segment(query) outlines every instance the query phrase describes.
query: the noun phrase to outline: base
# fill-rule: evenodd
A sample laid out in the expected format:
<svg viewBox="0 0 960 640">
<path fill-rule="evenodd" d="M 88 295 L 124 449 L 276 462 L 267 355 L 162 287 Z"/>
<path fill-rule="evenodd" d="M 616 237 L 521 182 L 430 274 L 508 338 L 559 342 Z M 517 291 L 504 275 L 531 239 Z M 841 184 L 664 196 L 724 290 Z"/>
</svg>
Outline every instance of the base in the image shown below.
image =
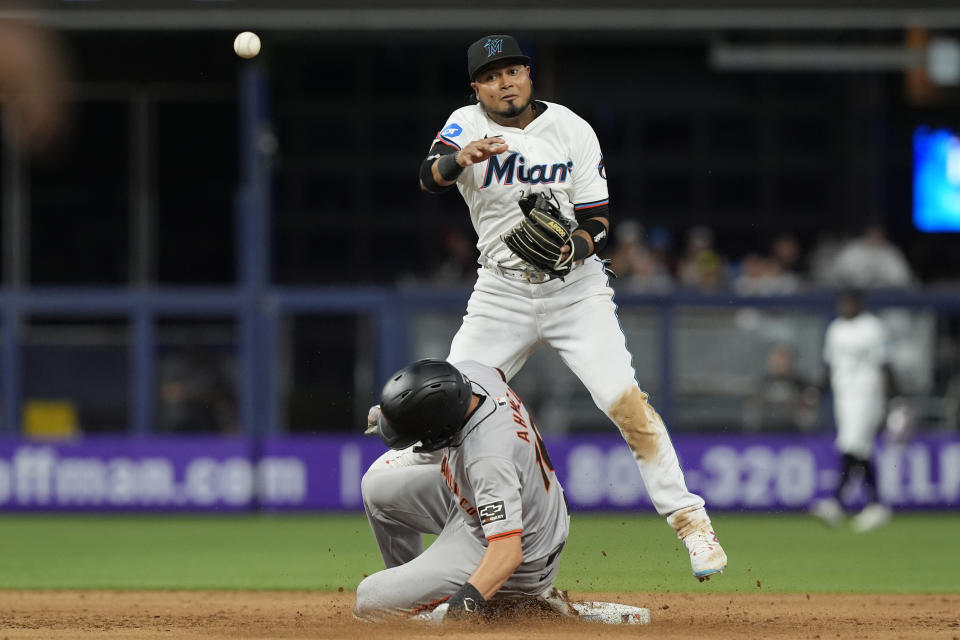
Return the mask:
<svg viewBox="0 0 960 640">
<path fill-rule="evenodd" d="M 571 602 L 570 606 L 576 611 L 582 621 L 610 624 L 625 624 L 644 625 L 650 623 L 651 617 L 649 609 L 617 603 L 605 602 Z"/>
</svg>

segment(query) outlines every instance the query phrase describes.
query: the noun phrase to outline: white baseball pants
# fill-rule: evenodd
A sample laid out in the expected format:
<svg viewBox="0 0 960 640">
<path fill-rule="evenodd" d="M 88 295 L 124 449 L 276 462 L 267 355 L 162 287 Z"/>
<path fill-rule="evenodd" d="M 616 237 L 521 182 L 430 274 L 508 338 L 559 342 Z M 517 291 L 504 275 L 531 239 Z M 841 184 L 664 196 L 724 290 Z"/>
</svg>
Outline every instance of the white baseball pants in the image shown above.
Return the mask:
<svg viewBox="0 0 960 640">
<path fill-rule="evenodd" d="M 595 403 L 618 427 L 633 451 L 650 498 L 658 513 L 665 516 L 702 510 L 704 500 L 687 489 L 677 456 L 663 423 L 646 401 L 646 395 L 639 391 L 625 337 L 619 323 L 611 289 L 601 261 L 593 256 L 563 279 L 534 284 L 508 279 L 484 268 L 478 269 L 478 278 L 461 327 L 452 342 L 448 361 L 475 360 L 501 369 L 510 381 L 534 351 L 543 344 L 551 345 L 586 387 Z M 696 525 L 707 518 L 698 513 L 693 517 Z"/>
<path fill-rule="evenodd" d="M 875 435 L 880 428 L 885 408 L 885 399 L 882 392 L 872 393 L 868 391 L 863 393 L 851 392 L 835 392 L 834 397 L 835 418 L 837 429 L 836 447 L 842 453 L 850 454 L 859 459 L 866 460 L 870 458 L 873 452 Z"/>
</svg>

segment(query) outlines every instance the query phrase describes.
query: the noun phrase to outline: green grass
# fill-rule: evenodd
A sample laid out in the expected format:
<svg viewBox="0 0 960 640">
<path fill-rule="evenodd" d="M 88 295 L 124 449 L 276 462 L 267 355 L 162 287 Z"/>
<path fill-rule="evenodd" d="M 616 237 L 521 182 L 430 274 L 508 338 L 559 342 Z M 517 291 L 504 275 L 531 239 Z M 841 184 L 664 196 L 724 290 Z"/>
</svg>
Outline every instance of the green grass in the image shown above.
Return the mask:
<svg viewBox="0 0 960 640">
<path fill-rule="evenodd" d="M 352 515 L 252 516 L 7 516 L 0 517 L 0 588 L 237 589 L 354 589 L 363 576 L 383 567 L 365 519 Z M 731 561 L 725 575 L 700 585 L 691 577 L 685 551 L 661 518 L 628 514 L 596 516 L 574 514 L 571 536 L 564 552 L 558 586 L 576 591 L 960 593 L 960 554 L 955 550 L 960 513 L 898 514 L 888 526 L 861 536 L 846 530 L 829 530 L 803 515 L 715 515 L 715 525 Z"/>
</svg>

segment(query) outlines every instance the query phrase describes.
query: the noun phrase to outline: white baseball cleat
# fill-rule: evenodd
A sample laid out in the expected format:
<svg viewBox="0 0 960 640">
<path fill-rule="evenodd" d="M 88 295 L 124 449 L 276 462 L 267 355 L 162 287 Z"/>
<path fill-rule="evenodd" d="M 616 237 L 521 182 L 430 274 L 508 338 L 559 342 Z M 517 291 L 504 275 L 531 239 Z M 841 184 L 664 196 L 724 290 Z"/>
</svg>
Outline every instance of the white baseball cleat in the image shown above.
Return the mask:
<svg viewBox="0 0 960 640">
<path fill-rule="evenodd" d="M 558 590 L 555 586 L 551 586 L 542 593 L 538 598 L 546 604 L 553 610 L 562 616 L 575 616 L 576 614 L 572 607 L 566 592 Z"/>
<path fill-rule="evenodd" d="M 832 498 L 821 499 L 814 502 L 810 508 L 810 513 L 824 522 L 831 527 L 838 527 L 845 520 L 845 513 L 841 505 L 836 499 Z"/>
<path fill-rule="evenodd" d="M 722 573 L 727 563 L 727 557 L 711 526 L 707 525 L 683 538 L 683 542 L 689 554 L 693 575 L 702 582 L 714 574 Z"/>
<path fill-rule="evenodd" d="M 424 622 L 430 626 L 436 626 L 441 624 L 444 620 L 449 607 L 448 603 L 444 602 L 433 609 L 413 616 L 413 619 L 419 621 Z"/>
<path fill-rule="evenodd" d="M 891 519 L 892 515 L 890 508 L 879 503 L 874 503 L 867 506 L 858 514 L 853 519 L 852 524 L 854 531 L 861 533 L 866 532 L 879 527 L 887 523 Z"/>
</svg>

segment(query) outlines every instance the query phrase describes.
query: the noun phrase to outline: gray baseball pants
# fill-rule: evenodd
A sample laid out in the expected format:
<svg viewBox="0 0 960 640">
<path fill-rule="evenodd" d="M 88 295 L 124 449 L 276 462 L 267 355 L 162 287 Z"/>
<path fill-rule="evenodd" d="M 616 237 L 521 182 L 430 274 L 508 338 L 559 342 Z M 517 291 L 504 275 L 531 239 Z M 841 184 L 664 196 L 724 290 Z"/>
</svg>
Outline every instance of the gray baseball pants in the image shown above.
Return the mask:
<svg viewBox="0 0 960 640">
<path fill-rule="evenodd" d="M 409 614 L 428 609 L 455 593 L 477 568 L 487 546 L 470 532 L 443 482 L 439 467 L 440 455 L 415 453 L 408 449 L 401 451 L 388 451 L 372 464 L 363 477 L 361 487 L 366 514 L 387 568 L 364 579 L 358 587 L 355 614 L 362 618 L 377 619 L 389 614 Z M 497 599 L 538 595 L 553 585 L 559 564 L 559 551 L 548 558 L 522 564 L 497 593 Z M 424 551 L 422 545 L 422 533 L 439 534 L 433 544 Z"/>
</svg>

